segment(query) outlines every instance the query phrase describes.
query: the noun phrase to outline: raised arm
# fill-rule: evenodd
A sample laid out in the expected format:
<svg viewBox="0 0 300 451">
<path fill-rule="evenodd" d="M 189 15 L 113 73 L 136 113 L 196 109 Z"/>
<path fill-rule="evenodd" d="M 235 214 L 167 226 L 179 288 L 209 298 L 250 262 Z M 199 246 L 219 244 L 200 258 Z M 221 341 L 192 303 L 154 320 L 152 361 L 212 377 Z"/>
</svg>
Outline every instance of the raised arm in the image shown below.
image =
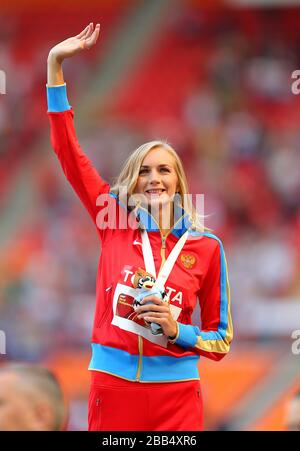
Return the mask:
<svg viewBox="0 0 300 451">
<path fill-rule="evenodd" d="M 67 98 L 66 86 L 64 80 L 62 68 L 62 63 L 64 59 L 75 55 L 83 50 L 91 48 L 96 42 L 99 35 L 100 26 L 98 23 L 95 28 L 91 22 L 83 31 L 76 36 L 67 39 L 58 44 L 50 50 L 47 63 L 48 82 L 47 87 L 48 113 L 50 121 L 51 131 L 51 143 L 60 161 L 63 170 L 68 180 L 80 198 L 96 224 L 96 217 L 99 209 L 96 205 L 96 201 L 99 195 L 108 193 L 109 189 L 109 185 L 103 181 L 87 157 L 82 150 L 77 139 L 73 119 L 73 112 Z"/>
</svg>

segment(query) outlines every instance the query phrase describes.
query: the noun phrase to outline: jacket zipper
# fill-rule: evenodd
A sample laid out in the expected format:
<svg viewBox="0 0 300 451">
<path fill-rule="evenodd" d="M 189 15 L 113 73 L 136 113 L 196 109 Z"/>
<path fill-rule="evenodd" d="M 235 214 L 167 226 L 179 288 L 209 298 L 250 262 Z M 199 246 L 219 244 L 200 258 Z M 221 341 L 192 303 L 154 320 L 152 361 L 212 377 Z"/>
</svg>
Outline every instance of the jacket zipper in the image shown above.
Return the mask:
<svg viewBox="0 0 300 451">
<path fill-rule="evenodd" d="M 159 271 L 159 273 L 162 268 L 163 264 L 164 264 L 166 259 L 165 256 L 166 243 L 166 239 L 168 236 L 176 226 L 186 215 L 182 215 L 176 222 L 170 230 L 166 235 L 162 235 L 159 225 L 153 216 L 151 215 L 152 218 L 157 225 L 160 232 L 161 237 L 162 241 L 161 252 L 160 251 L 161 257 L 161 265 Z M 140 207 L 140 208 L 148 213 L 146 209 L 142 207 Z"/>
<path fill-rule="evenodd" d="M 159 271 L 159 273 L 164 264 L 166 260 L 165 250 L 166 248 L 166 238 L 170 233 L 169 231 L 166 235 L 162 235 L 162 234 L 160 231 L 162 241 L 161 250 L 160 255 L 161 253 L 161 265 Z"/>
<path fill-rule="evenodd" d="M 179 222 L 182 218 L 182 216 L 173 226 L 173 228 L 165 235 L 163 235 L 160 229 L 161 240 L 162 238 L 161 253 L 160 251 L 161 257 L 161 265 L 159 270 L 159 274 L 166 260 L 165 250 L 166 248 L 166 240 L 169 235 Z"/>
<path fill-rule="evenodd" d="M 141 371 L 142 362 L 143 350 L 143 341 L 141 336 L 139 334 L 138 339 L 138 344 L 139 356 L 138 367 L 136 377 L 136 381 L 140 381 Z"/>
</svg>

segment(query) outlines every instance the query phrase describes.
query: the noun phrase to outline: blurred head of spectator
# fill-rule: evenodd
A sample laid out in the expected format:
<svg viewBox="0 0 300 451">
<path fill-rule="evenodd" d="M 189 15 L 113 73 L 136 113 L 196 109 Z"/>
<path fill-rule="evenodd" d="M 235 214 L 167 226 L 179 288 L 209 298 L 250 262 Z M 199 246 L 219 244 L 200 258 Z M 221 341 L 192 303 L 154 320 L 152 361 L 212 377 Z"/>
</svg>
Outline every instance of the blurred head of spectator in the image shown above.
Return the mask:
<svg viewBox="0 0 300 451">
<path fill-rule="evenodd" d="M 9 363 L 0 367 L 0 431 L 58 431 L 63 429 L 65 423 L 66 411 L 62 393 L 59 383 L 53 374 L 47 369 L 37 365 L 21 363 Z"/>
<path fill-rule="evenodd" d="M 287 403 L 286 416 L 286 426 L 287 430 L 292 431 L 300 431 L 300 388 Z"/>
</svg>

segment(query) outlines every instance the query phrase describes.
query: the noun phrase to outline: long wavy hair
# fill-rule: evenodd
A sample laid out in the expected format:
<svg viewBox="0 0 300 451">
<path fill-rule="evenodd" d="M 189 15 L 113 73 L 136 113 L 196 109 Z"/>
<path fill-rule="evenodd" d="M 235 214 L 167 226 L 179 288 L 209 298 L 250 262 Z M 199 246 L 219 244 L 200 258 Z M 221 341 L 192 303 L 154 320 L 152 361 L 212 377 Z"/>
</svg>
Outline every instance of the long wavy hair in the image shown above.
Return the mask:
<svg viewBox="0 0 300 451">
<path fill-rule="evenodd" d="M 119 175 L 111 188 L 111 192 L 118 196 L 120 195 L 121 187 L 126 186 L 128 195 L 129 197 L 133 195 L 137 182 L 139 176 L 140 168 L 145 157 L 150 151 L 156 148 L 161 147 L 167 151 L 173 156 L 175 164 L 175 169 L 178 179 L 178 189 L 180 204 L 188 218 L 191 222 L 194 229 L 202 232 L 210 229 L 204 228 L 204 216 L 200 216 L 197 212 L 191 201 L 190 196 L 187 196 L 189 193 L 187 178 L 184 170 L 182 162 L 179 156 L 172 146 L 167 142 L 163 140 L 155 140 L 143 144 L 130 154 L 125 163 Z M 132 209 L 138 208 L 140 204 L 138 200 L 137 203 Z"/>
</svg>

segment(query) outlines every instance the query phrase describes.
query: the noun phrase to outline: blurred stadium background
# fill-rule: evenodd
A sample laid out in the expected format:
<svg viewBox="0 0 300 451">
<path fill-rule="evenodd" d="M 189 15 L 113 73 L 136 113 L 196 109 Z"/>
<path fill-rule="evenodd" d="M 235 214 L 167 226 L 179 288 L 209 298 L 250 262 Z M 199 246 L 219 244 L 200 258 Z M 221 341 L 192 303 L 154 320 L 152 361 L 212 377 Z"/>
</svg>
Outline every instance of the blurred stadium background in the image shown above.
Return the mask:
<svg viewBox="0 0 300 451">
<path fill-rule="evenodd" d="M 100 40 L 95 48 L 64 63 L 64 71 L 80 143 L 104 178 L 110 182 L 117 175 L 125 157 L 141 143 L 160 137 L 169 140 L 181 155 L 188 173 L 191 193 L 205 193 L 205 212 L 209 217 L 206 223 L 224 242 L 229 268 L 235 336 L 230 354 L 219 363 L 201 359 L 200 368 L 205 406 L 205 428 L 209 430 L 285 430 L 285 402 L 300 385 L 300 354 L 292 351 L 292 332 L 300 329 L 300 130 L 300 100 L 291 91 L 291 73 L 300 67 L 300 3 L 295 1 L 207 0 L 85 0 L 40 2 L 32 0 L 0 0 L 0 69 L 6 73 L 6 94 L 0 96 L 0 244 L 0 329 L 5 332 L 7 353 L 0 356 L 0 364 L 10 359 L 42 362 L 54 370 L 62 382 L 70 407 L 69 430 L 85 430 L 89 383 L 88 364 L 95 295 L 95 279 L 99 254 L 98 240 L 91 221 L 64 178 L 50 145 L 45 95 L 47 53 L 54 44 L 79 32 L 90 21 L 101 22 Z"/>
</svg>

